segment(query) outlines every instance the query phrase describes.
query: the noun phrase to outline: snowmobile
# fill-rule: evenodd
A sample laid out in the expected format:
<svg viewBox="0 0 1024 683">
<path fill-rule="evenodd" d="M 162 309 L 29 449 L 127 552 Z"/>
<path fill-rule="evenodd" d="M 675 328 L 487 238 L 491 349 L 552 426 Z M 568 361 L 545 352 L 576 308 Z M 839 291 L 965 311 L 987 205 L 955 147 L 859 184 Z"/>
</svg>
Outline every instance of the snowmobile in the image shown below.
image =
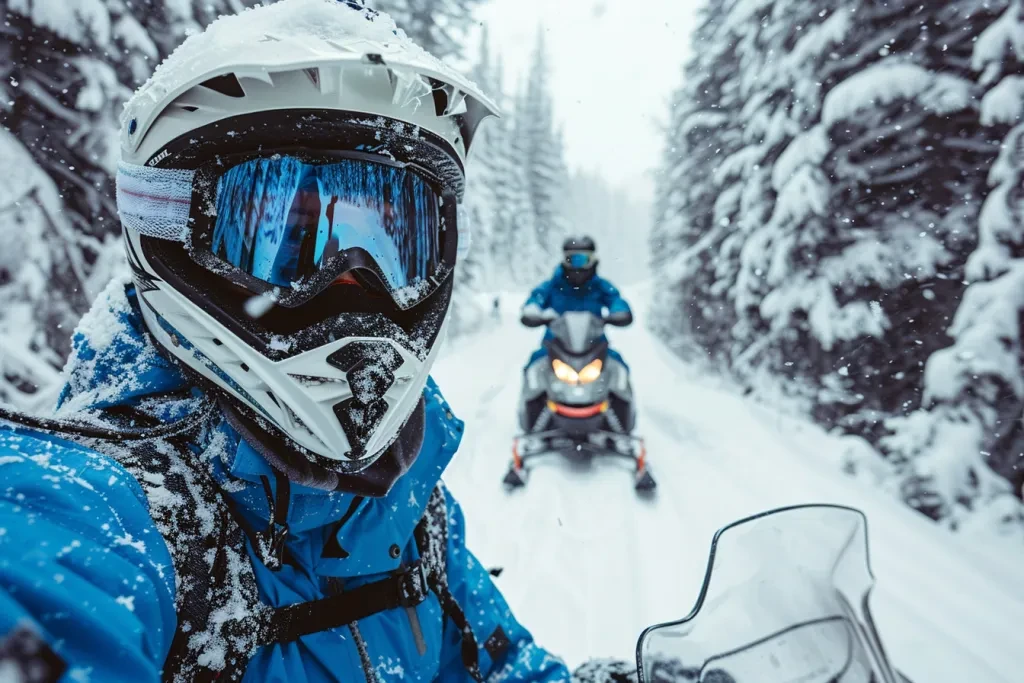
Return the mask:
<svg viewBox="0 0 1024 683">
<path fill-rule="evenodd" d="M 588 461 L 596 457 L 613 457 L 631 460 L 634 466 L 634 487 L 638 492 L 649 493 L 657 487 L 650 470 L 643 440 L 631 434 L 636 422 L 628 369 L 610 350 L 603 331 L 606 324 L 624 324 L 624 320 L 612 314 L 601 317 L 585 311 L 566 312 L 560 315 L 549 310 L 534 314 L 524 313 L 522 322 L 529 327 L 549 326 L 552 335 L 544 343 L 545 354 L 526 367 L 519 409 L 520 434 L 514 438 L 512 461 L 503 483 L 510 489 L 525 486 L 528 462 L 545 455 L 559 454 L 573 461 Z"/>
<path fill-rule="evenodd" d="M 912 683 L 891 665 L 869 609 L 869 597 L 874 581 L 869 562 L 866 518 L 858 509 L 829 505 L 803 505 L 769 511 L 732 523 L 715 534 L 702 587 L 691 614 L 680 620 L 648 627 L 639 637 L 635 664 L 611 660 L 596 660 L 582 665 L 573 676 L 574 683 L 797 683 Z"/>
</svg>

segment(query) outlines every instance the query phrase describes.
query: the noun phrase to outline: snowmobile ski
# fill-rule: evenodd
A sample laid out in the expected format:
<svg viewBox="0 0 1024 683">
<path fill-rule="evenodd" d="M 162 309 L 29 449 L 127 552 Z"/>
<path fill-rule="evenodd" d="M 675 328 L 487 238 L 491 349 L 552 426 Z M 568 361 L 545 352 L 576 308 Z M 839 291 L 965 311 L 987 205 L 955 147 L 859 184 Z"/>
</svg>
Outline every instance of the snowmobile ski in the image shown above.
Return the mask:
<svg viewBox="0 0 1024 683">
<path fill-rule="evenodd" d="M 651 473 L 643 440 L 639 437 L 607 431 L 597 431 L 582 437 L 573 438 L 558 429 L 544 432 L 518 435 L 513 441 L 512 460 L 503 481 L 510 490 L 526 486 L 528 469 L 527 463 L 539 457 L 549 455 L 559 455 L 575 461 L 589 461 L 596 458 L 609 457 L 628 459 L 635 462 L 634 487 L 638 492 L 647 493 L 656 490 L 656 482 Z"/>
</svg>

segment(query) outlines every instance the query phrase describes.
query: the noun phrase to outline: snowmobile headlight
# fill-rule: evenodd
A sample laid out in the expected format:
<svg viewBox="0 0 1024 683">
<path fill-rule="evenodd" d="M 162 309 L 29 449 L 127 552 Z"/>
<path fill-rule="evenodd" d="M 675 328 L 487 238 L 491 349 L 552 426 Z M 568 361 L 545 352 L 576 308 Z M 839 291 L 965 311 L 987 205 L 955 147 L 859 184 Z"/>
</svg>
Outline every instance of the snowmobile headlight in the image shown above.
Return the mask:
<svg viewBox="0 0 1024 683">
<path fill-rule="evenodd" d="M 564 383 L 572 385 L 578 384 L 580 380 L 579 374 L 569 365 L 558 359 L 552 359 L 552 367 L 557 379 Z"/>
<path fill-rule="evenodd" d="M 584 367 L 578 374 L 579 382 L 583 384 L 588 384 L 597 381 L 600 377 L 603 367 L 603 363 L 601 359 L 596 359 Z"/>
</svg>

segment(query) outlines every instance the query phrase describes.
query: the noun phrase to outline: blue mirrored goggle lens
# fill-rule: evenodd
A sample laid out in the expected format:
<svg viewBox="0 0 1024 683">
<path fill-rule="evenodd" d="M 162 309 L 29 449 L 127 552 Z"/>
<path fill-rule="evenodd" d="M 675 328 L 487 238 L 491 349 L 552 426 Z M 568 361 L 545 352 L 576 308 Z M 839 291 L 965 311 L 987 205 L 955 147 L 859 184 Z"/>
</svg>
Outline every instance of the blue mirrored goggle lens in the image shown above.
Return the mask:
<svg viewBox="0 0 1024 683">
<path fill-rule="evenodd" d="M 592 258 L 592 254 L 590 253 L 579 252 L 568 255 L 567 259 L 567 263 L 570 267 L 580 269 L 586 268 L 590 265 Z"/>
<path fill-rule="evenodd" d="M 430 293 L 421 285 L 442 269 L 440 198 L 426 181 L 407 169 L 358 160 L 345 160 L 316 166 L 290 156 L 250 160 L 228 170 L 220 177 L 216 202 L 217 212 L 212 241 L 213 254 L 251 276 L 283 288 L 293 288 L 325 268 L 338 265 L 335 257 L 357 249 L 369 256 L 384 285 L 395 295 L 405 288 L 415 288 L 418 300 Z"/>
</svg>

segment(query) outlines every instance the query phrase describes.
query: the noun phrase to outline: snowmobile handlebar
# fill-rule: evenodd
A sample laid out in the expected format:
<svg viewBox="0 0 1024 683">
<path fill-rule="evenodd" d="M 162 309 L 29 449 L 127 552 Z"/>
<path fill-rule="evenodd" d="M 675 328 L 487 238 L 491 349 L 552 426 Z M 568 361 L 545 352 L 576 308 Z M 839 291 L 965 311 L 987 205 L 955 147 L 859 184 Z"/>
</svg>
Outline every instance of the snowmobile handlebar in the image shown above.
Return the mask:
<svg viewBox="0 0 1024 683">
<path fill-rule="evenodd" d="M 521 313 L 520 321 L 524 326 L 534 328 L 548 325 L 558 319 L 559 315 L 551 309 L 547 309 L 541 310 L 538 306 L 532 305 L 524 308 Z"/>
<path fill-rule="evenodd" d="M 560 317 L 556 312 L 550 309 L 541 310 L 537 307 L 527 307 L 522 310 L 520 321 L 524 326 L 532 328 L 549 325 Z M 603 324 L 619 327 L 625 327 L 631 325 L 634 319 L 631 311 L 617 311 L 603 315 L 598 318 Z"/>
<path fill-rule="evenodd" d="M 633 316 L 631 311 L 615 311 L 603 316 L 602 319 L 605 324 L 620 327 L 625 327 L 631 325 L 633 321 Z"/>
</svg>

